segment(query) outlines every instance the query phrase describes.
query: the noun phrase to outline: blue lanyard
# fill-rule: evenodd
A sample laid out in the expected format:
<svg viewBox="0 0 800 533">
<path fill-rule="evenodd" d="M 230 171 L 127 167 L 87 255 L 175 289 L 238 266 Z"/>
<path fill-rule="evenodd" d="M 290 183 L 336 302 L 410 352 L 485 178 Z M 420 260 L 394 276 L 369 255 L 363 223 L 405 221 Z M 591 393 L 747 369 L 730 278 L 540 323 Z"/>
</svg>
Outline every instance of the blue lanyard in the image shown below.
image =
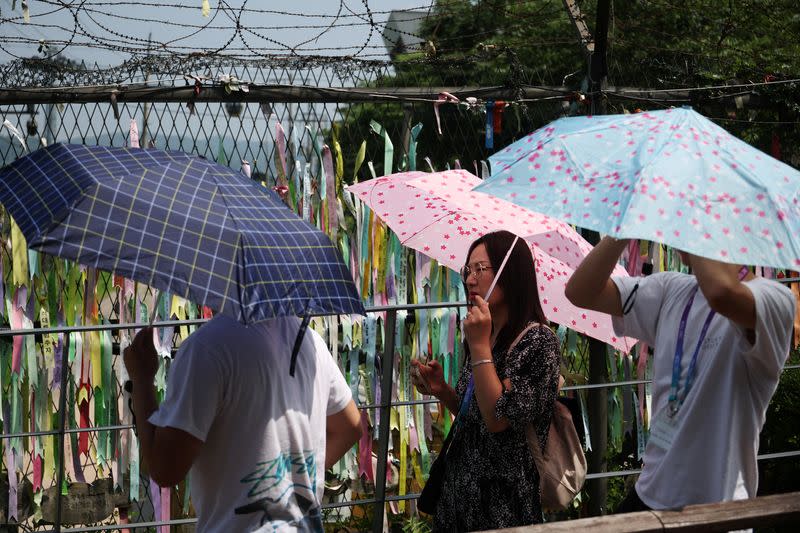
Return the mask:
<svg viewBox="0 0 800 533">
<path fill-rule="evenodd" d="M 700 336 L 698 340 L 687 372 L 686 382 L 684 387 L 682 397 L 678 396 L 685 331 L 689 313 L 699 286 L 695 286 L 685 307 L 680 322 L 673 365 L 672 379 L 669 400 L 669 412 L 672 417 L 677 413 L 690 390 L 693 383 L 697 358 L 700 349 L 708 330 L 711 321 L 716 313 L 714 310 L 711 310 L 706 318 Z"/>
<path fill-rule="evenodd" d="M 461 402 L 457 420 L 463 420 L 463 418 L 466 414 L 474 389 L 474 376 L 471 375 L 468 383 L 467 388 Z"/>
<path fill-rule="evenodd" d="M 681 369 L 681 362 L 683 355 L 683 346 L 687 321 L 689 312 L 698 289 L 697 284 L 693 289 L 689 299 L 684 309 L 679 327 L 678 336 L 676 343 L 675 355 L 673 363 L 672 379 L 669 400 L 669 410 L 670 416 L 674 416 L 678 411 L 682 405 L 692 386 L 695 375 L 695 370 L 698 353 L 706 335 L 710 324 L 716 312 L 712 309 L 707 316 L 703 326 L 690 363 L 682 396 L 679 398 L 678 394 Z M 741 267 L 738 277 L 740 282 L 744 279 L 749 272 L 746 267 Z"/>
</svg>

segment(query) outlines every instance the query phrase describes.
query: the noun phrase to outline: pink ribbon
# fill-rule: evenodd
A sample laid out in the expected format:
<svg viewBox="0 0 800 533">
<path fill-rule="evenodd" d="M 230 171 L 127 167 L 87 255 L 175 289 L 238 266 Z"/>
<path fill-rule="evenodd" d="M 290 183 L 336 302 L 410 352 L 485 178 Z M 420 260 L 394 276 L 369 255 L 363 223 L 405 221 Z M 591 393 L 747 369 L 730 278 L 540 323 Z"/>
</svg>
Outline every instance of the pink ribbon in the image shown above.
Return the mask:
<svg viewBox="0 0 800 533">
<path fill-rule="evenodd" d="M 410 418 L 408 432 L 409 430 L 409 439 L 408 444 L 410 450 L 415 450 L 418 452 L 420 451 L 419 442 L 419 438 L 417 429 L 414 421 L 413 412 Z"/>
<path fill-rule="evenodd" d="M 440 136 L 442 132 L 440 123 L 439 106 L 445 103 L 459 103 L 460 101 L 457 97 L 447 92 L 439 93 L 437 101 L 433 103 L 434 107 L 434 111 L 437 124 L 437 130 Z"/>
<path fill-rule="evenodd" d="M 43 468 L 43 461 L 41 455 L 37 454 L 36 455 L 33 462 L 33 477 L 32 490 L 35 492 L 39 491 L 42 485 Z"/>
<path fill-rule="evenodd" d="M 18 483 L 16 471 L 16 452 L 8 442 L 5 447 L 5 452 L 4 456 L 9 480 L 8 507 L 8 518 L 17 521 L 18 519 Z"/>
<path fill-rule="evenodd" d="M 331 150 L 328 145 L 324 145 L 322 149 L 322 158 L 323 166 L 326 177 L 326 198 L 328 214 L 328 220 L 323 222 L 327 224 L 328 235 L 335 234 L 338 228 L 337 200 L 336 193 L 336 179 Z"/>
<path fill-rule="evenodd" d="M 372 440 L 369 428 L 368 415 L 363 410 L 361 413 L 361 422 L 362 436 L 359 443 L 358 464 L 359 462 L 359 476 L 366 475 L 368 480 L 374 482 L 375 478 L 372 461 Z"/>
<path fill-rule="evenodd" d="M 131 119 L 130 123 L 129 138 L 129 146 L 135 148 L 140 148 L 139 139 L 139 135 L 137 123 L 135 119 Z"/>
<path fill-rule="evenodd" d="M 17 302 L 24 301 L 27 290 L 23 285 L 15 290 L 12 306 L 10 319 L 12 329 L 22 329 L 23 309 Z M 19 374 L 21 369 L 21 356 L 23 341 L 23 336 L 13 336 L 12 347 L 12 363 L 11 372 Z"/>
<path fill-rule="evenodd" d="M 643 261 L 640 254 L 639 241 L 636 239 L 630 239 L 627 250 L 628 258 L 628 264 L 627 271 L 630 276 L 637 276 L 641 274 Z"/>
<path fill-rule="evenodd" d="M 149 490 L 151 498 L 151 502 L 153 506 L 154 516 L 160 518 L 161 514 L 161 490 L 159 486 L 150 478 L 149 485 Z"/>
<path fill-rule="evenodd" d="M 127 507 L 119 507 L 119 525 L 129 524 L 128 511 Z M 130 533 L 130 529 L 126 528 L 122 528 L 121 531 L 123 533 Z"/>
<path fill-rule="evenodd" d="M 638 342 L 638 349 L 637 374 L 637 379 L 644 380 L 646 375 L 646 370 L 649 354 L 648 345 L 643 342 Z M 644 409 L 646 404 L 645 391 L 645 384 L 638 384 L 638 392 L 639 404 L 638 408 L 643 421 L 644 419 Z"/>
<path fill-rule="evenodd" d="M 283 172 L 283 176 L 288 180 L 288 176 L 286 160 L 286 141 L 285 132 L 280 122 L 276 122 L 276 142 L 278 153 L 279 161 Z"/>
<path fill-rule="evenodd" d="M 160 501 L 161 505 L 160 514 L 161 521 L 170 521 L 170 501 L 171 503 L 170 488 L 168 487 L 164 487 L 160 489 Z M 169 525 L 163 525 L 159 527 L 160 533 L 169 533 L 170 527 Z"/>
</svg>

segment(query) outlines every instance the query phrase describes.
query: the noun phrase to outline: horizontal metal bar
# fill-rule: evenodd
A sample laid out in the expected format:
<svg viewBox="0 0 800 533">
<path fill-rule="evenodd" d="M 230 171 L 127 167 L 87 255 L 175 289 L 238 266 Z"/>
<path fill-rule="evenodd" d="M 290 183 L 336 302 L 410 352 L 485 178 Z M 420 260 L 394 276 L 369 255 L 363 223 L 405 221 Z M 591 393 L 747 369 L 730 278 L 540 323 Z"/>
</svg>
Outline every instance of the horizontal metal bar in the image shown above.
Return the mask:
<svg viewBox="0 0 800 533">
<path fill-rule="evenodd" d="M 413 304 L 388 305 L 384 306 L 371 306 L 365 308 L 368 313 L 382 312 L 396 310 L 419 310 L 445 308 L 460 307 L 465 307 L 469 304 L 465 301 L 459 301 L 455 302 L 429 302 Z"/>
<path fill-rule="evenodd" d="M 150 322 L 143 322 L 139 323 L 125 323 L 121 324 L 115 323 L 91 325 L 67 326 L 44 328 L 16 329 L 0 329 L 0 337 L 34 335 L 62 333 L 83 332 L 114 330 L 122 330 L 139 329 L 151 326 Z M 178 320 L 156 321 L 151 325 L 156 328 L 163 327 L 170 327 L 196 325 L 201 325 L 210 319 L 192 319 L 190 320 Z"/>
<path fill-rule="evenodd" d="M 114 524 L 99 526 L 90 526 L 75 528 L 62 528 L 60 533 L 75 533 L 97 531 L 117 531 L 123 529 L 139 529 L 147 527 L 166 526 L 170 526 L 188 524 L 195 524 L 197 521 L 196 517 L 187 519 L 176 519 L 165 521 L 139 522 L 135 522 L 127 524 Z M 46 533 L 55 533 L 56 530 L 46 530 Z"/>
<path fill-rule="evenodd" d="M 587 480 L 628 476 L 642 473 L 640 469 L 628 469 L 630 470 L 613 471 L 594 473 L 589 473 L 585 476 Z M 335 508 L 351 506 L 372 504 L 376 503 L 375 498 L 371 499 L 357 500 L 349 502 L 338 502 L 330 504 L 324 504 L 322 508 Z M 758 455 L 757 459 L 760 461 L 790 457 L 796 456 L 800 456 L 800 450 Z M 404 500 L 415 499 L 419 497 L 419 493 L 412 493 L 412 494 L 388 496 L 384 499 L 387 501 L 400 501 Z"/>
<path fill-rule="evenodd" d="M 450 93 L 462 100 L 471 97 L 486 99 L 515 100 L 561 99 L 572 93 L 562 86 L 545 86 L 527 85 L 511 88 L 503 86 L 411 87 L 316 87 L 303 85 L 263 84 L 250 83 L 245 80 L 248 91 L 227 92 L 222 84 L 206 83 L 197 95 L 193 86 L 174 85 L 150 86 L 140 83 L 53 87 L 21 87 L 0 89 L 0 105 L 48 104 L 59 103 L 105 103 L 111 101 L 112 95 L 121 103 L 182 103 L 187 101 L 212 103 L 227 102 L 333 103 L 379 102 L 415 102 L 428 103 L 435 102 L 442 92 Z M 611 97 L 616 96 L 632 98 L 690 100 L 690 89 L 656 89 L 609 86 L 601 93 Z M 737 95 L 746 94 L 742 87 L 752 88 L 756 85 L 726 87 L 714 87 L 719 91 L 730 91 L 737 89 L 736 93 L 725 92 L 716 98 L 727 98 Z"/>
<path fill-rule="evenodd" d="M 652 380 L 631 380 L 627 381 L 617 381 L 597 384 L 575 385 L 561 387 L 561 390 L 568 391 L 583 390 L 603 388 L 611 388 L 652 383 Z M 397 402 L 392 402 L 389 404 L 374 404 L 358 405 L 358 409 L 373 409 L 389 407 L 409 406 L 440 403 L 440 400 L 431 398 L 432 399 L 412 400 Z M 800 364 L 794 364 L 790 365 L 785 365 L 783 371 L 790 370 L 800 369 Z"/>
<path fill-rule="evenodd" d="M 594 473 L 589 473 L 586 477 L 587 480 L 607 478 L 628 476 L 641 473 L 641 469 L 631 469 L 633 470 L 614 471 Z"/>
<path fill-rule="evenodd" d="M 201 93 L 195 94 L 193 86 L 157 86 L 149 87 L 141 84 L 44 88 L 23 87 L 11 89 L 0 89 L 0 105 L 72 103 L 109 103 L 113 94 L 118 103 L 166 103 L 191 101 L 196 103 L 245 102 L 315 103 L 396 102 L 414 102 L 431 103 L 437 101 L 440 93 L 447 92 L 461 99 L 472 96 L 478 98 L 508 100 L 522 97 L 529 99 L 568 94 L 564 87 L 546 87 L 524 86 L 512 89 L 504 86 L 482 87 L 475 86 L 445 87 L 349 87 L 343 88 L 288 85 L 264 85 L 248 83 L 248 92 L 239 91 L 228 94 L 223 85 L 205 84 Z"/>
<path fill-rule="evenodd" d="M 608 388 L 627 386 L 651 383 L 653 380 L 631 380 L 627 381 L 618 381 L 602 383 L 579 385 L 562 386 L 561 390 L 567 391 L 574 390 L 584 390 Z"/>
<path fill-rule="evenodd" d="M 185 320 L 175 320 L 155 321 L 152 325 L 148 322 L 126 323 L 116 323 L 89 325 L 65 326 L 45 328 L 11 329 L 0 328 L 0 337 L 35 335 L 59 333 L 84 332 L 114 330 L 122 330 L 139 329 L 151 326 L 155 328 L 166 327 L 175 327 L 193 325 L 201 325 L 211 319 L 189 319 Z M 366 313 L 380 313 L 395 310 L 422 310 L 457 307 L 467 307 L 467 301 L 457 302 L 431 302 L 423 303 L 365 307 Z M 323 313 L 312 313 L 311 316 L 329 316 Z"/>
<path fill-rule="evenodd" d="M 140 329 L 151 326 L 156 328 L 167 327 L 175 327 L 197 325 L 201 325 L 211 319 L 188 319 L 186 320 L 172 320 L 156 321 L 151 324 L 147 322 L 127 323 L 115 323 L 91 325 L 63 326 L 44 328 L 14 329 L 0 328 L 0 337 L 36 335 L 61 333 Z M 364 308 L 367 314 L 404 310 L 410 311 L 460 307 L 467 307 L 467 301 L 460 301 L 456 302 L 428 302 L 424 303 L 378 306 L 369 306 Z M 784 278 L 775 281 L 786 283 L 791 282 L 800 282 L 800 278 Z M 328 315 L 322 313 L 310 314 L 315 317 Z"/>
<path fill-rule="evenodd" d="M 389 404 L 376 404 L 358 405 L 358 409 L 371 409 L 384 408 L 406 406 L 410 406 L 439 403 L 441 401 L 432 398 L 432 399 L 415 400 L 411 400 L 398 402 L 392 402 Z"/>
<path fill-rule="evenodd" d="M 800 456 L 800 450 L 795 450 L 793 451 L 781 452 L 765 454 L 761 454 L 757 457 L 759 461 L 777 459 L 785 458 L 789 457 Z"/>
<path fill-rule="evenodd" d="M 388 496 L 385 498 L 387 502 L 390 501 L 402 501 L 414 499 L 418 499 L 421 493 L 412 493 L 410 494 L 400 495 L 396 495 Z"/>
<path fill-rule="evenodd" d="M 373 505 L 379 502 L 374 498 L 369 498 L 342 502 L 329 502 L 322 505 L 322 509 L 335 509 L 347 507 L 354 507 L 360 505 Z M 586 479 L 589 480 L 618 477 L 624 477 L 641 473 L 641 469 L 630 469 L 626 470 L 592 473 L 587 474 Z M 146 522 L 130 524 L 126 524 L 124 528 L 137 528 L 164 525 L 174 525 L 195 523 L 197 519 L 183 519 L 161 522 Z M 110 526 L 97 526 L 85 528 L 62 529 L 62 533 L 72 533 L 121 529 L 120 525 L 112 525 Z M 758 461 L 796 456 L 800 456 L 800 450 L 758 455 Z M 386 502 L 395 501 L 406 501 L 419 498 L 420 493 L 411 493 L 403 495 L 392 495 L 384 497 Z M 47 533 L 53 531 L 48 529 Z"/>
<path fill-rule="evenodd" d="M 134 425 L 114 425 L 110 426 L 104 426 L 85 428 L 67 428 L 64 433 L 68 434 L 75 433 L 95 432 L 106 431 L 117 431 L 130 429 L 134 429 Z M 15 438 L 21 438 L 39 436 L 51 436 L 61 433 L 57 430 L 49 430 L 47 431 L 24 432 L 0 435 L 0 440 Z"/>
<path fill-rule="evenodd" d="M 333 509 L 347 507 L 353 507 L 359 505 L 374 505 L 378 501 L 374 498 L 370 498 L 368 499 L 354 500 L 342 502 L 332 502 L 326 503 L 322 505 L 322 509 Z"/>
</svg>

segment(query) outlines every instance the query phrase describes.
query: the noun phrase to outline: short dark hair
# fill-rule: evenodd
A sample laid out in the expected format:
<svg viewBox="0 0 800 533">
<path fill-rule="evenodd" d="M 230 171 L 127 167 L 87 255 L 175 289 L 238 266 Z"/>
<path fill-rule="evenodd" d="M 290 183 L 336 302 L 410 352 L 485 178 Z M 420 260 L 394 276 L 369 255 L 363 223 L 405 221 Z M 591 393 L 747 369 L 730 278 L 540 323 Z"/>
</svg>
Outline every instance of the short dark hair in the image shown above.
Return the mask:
<svg viewBox="0 0 800 533">
<path fill-rule="evenodd" d="M 532 321 L 544 324 L 548 323 L 540 304 L 534 259 L 528 244 L 524 239 L 519 238 L 496 284 L 502 289 L 509 314 L 508 323 L 497 335 L 495 346 L 498 350 L 505 351 L 521 331 Z M 496 273 L 516 236 L 510 232 L 502 230 L 483 235 L 472 243 L 467 254 L 467 261 L 476 247 L 481 244 L 485 245 L 491 265 Z"/>
</svg>

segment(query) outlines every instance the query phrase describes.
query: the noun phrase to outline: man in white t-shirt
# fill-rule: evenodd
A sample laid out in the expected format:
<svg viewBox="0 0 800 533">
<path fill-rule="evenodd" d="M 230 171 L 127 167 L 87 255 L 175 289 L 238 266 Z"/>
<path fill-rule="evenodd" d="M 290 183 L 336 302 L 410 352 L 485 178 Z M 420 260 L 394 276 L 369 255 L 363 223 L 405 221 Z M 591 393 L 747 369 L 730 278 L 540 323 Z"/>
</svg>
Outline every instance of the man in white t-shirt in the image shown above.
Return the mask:
<svg viewBox="0 0 800 533">
<path fill-rule="evenodd" d="M 152 478 L 161 486 L 172 486 L 183 480 L 191 468 L 191 496 L 198 515 L 198 532 L 291 531 L 322 531 L 321 500 L 324 488 L 324 471 L 335 463 L 360 437 L 360 416 L 347 385 L 321 337 L 310 329 L 306 332 L 298 356 L 294 378 L 289 375 L 290 355 L 301 322 L 295 317 L 283 317 L 247 326 L 225 316 L 216 316 L 184 341 L 170 367 L 166 395 L 160 407 L 156 402 L 154 380 L 158 365 L 151 327 L 141 331 L 123 356 L 133 384 L 133 402 L 141 454 Z"/>
<path fill-rule="evenodd" d="M 654 347 L 652 416 L 642 472 L 635 486 L 617 510 L 623 512 L 680 508 L 686 505 L 755 498 L 758 484 L 757 456 L 759 439 L 769 401 L 774 393 L 789 352 L 796 302 L 790 289 L 774 281 L 755 277 L 745 268 L 681 252 L 681 260 L 691 268 L 693 275 L 671 272 L 658 273 L 644 278 L 610 278 L 612 271 L 628 242 L 606 237 L 588 254 L 566 285 L 566 296 L 574 305 L 611 314 L 616 333 L 637 338 Z"/>
</svg>

